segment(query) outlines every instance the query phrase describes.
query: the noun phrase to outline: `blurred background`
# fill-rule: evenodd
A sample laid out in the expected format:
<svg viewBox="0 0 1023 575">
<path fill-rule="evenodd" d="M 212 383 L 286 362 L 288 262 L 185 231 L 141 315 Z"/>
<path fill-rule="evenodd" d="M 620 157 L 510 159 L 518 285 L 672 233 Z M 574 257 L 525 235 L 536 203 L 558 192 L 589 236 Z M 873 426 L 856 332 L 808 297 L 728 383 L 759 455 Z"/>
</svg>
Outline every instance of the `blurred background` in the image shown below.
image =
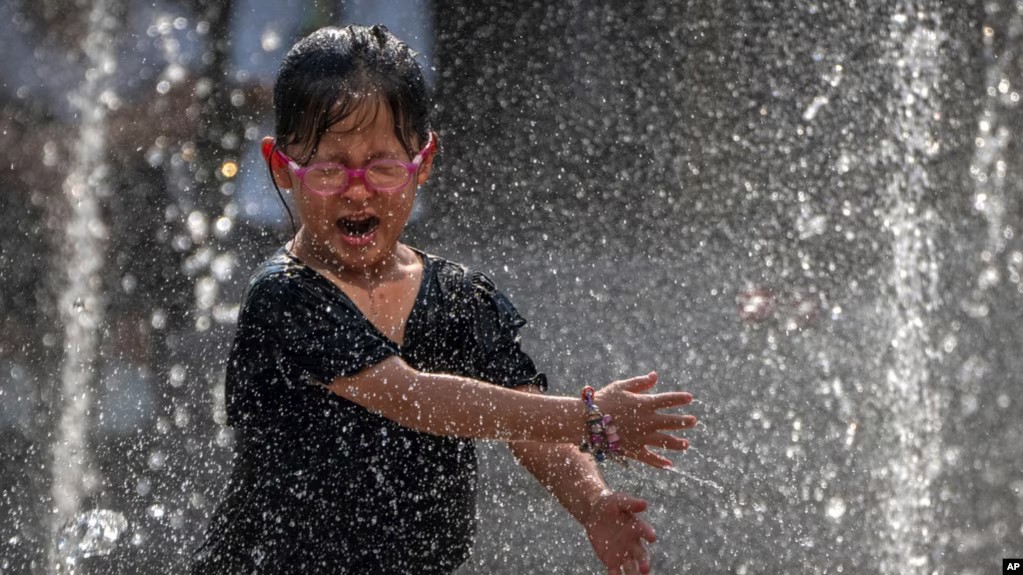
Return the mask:
<svg viewBox="0 0 1023 575">
<path fill-rule="evenodd" d="M 0 0 L 0 98 L 0 573 L 183 573 L 230 472 L 233 434 L 224 424 L 223 365 L 249 271 L 289 238 L 290 224 L 260 164 L 256 142 L 270 131 L 270 92 L 280 58 L 298 37 L 327 24 L 382 22 L 419 51 L 435 91 L 435 127 L 442 143 L 433 178 L 421 191 L 406 241 L 489 273 L 529 320 L 523 341 L 560 395 L 656 369 L 664 387 L 691 390 L 701 425 L 687 434 L 694 448 L 675 457 L 677 472 L 607 467 L 611 485 L 652 501 L 648 517 L 661 538 L 651 549 L 655 573 L 994 573 L 1003 558 L 1023 556 L 1023 327 L 1021 320 L 1023 157 L 1023 2 L 1016 0 L 617 0 L 511 1 Z M 582 531 L 497 444 L 480 444 L 484 472 L 475 555 L 461 573 L 600 573 Z"/>
</svg>

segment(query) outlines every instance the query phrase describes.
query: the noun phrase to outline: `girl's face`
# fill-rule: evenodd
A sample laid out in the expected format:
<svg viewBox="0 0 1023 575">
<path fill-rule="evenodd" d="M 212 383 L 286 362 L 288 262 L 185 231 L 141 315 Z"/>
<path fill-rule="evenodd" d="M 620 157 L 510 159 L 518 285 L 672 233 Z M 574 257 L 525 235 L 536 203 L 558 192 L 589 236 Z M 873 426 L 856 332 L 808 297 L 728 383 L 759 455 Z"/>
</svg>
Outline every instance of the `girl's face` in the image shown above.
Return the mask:
<svg viewBox="0 0 1023 575">
<path fill-rule="evenodd" d="M 343 192 L 323 195 L 308 189 L 286 165 L 274 165 L 274 176 L 279 186 L 292 189 L 300 222 L 295 248 L 332 268 L 335 263 L 344 271 L 369 271 L 386 264 L 394 254 L 401 234 L 411 214 L 418 186 L 427 180 L 432 166 L 432 154 L 427 156 L 405 186 L 394 191 L 375 191 L 368 188 L 362 178 L 350 178 Z M 393 117 L 388 107 L 382 102 L 368 101 L 363 107 L 330 128 L 323 136 L 306 165 L 324 162 L 339 163 L 351 169 L 363 168 L 373 160 L 390 159 L 411 163 L 412 159 L 395 134 Z M 290 157 L 304 159 L 308 151 L 296 146 L 282 150 Z"/>
</svg>

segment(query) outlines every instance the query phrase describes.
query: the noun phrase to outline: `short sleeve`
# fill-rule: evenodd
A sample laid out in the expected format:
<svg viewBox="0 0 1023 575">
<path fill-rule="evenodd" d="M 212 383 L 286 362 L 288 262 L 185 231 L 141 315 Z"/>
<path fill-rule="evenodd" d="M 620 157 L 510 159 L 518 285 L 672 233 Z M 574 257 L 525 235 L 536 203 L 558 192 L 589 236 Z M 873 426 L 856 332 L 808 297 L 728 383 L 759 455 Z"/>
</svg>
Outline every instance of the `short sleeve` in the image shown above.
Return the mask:
<svg viewBox="0 0 1023 575">
<path fill-rule="evenodd" d="M 228 361 L 225 385 L 227 420 L 230 425 L 243 427 L 280 425 L 287 421 L 307 420 L 313 412 L 323 412 L 321 403 L 332 394 L 310 383 L 329 383 L 337 377 L 352 375 L 398 352 L 393 345 L 371 332 L 366 320 L 342 301 L 332 287 L 303 274 L 285 271 L 256 276 L 250 284 L 241 309 L 236 333 Z"/>
<path fill-rule="evenodd" d="M 279 353 L 284 361 L 293 363 L 312 380 L 322 383 L 329 383 L 338 377 L 350 376 L 399 352 L 394 345 L 373 331 L 365 318 L 336 292 L 336 288 L 325 285 L 316 278 L 307 278 L 297 275 L 274 274 L 257 280 L 251 287 L 241 315 L 239 329 L 261 332 L 268 344 L 277 348 L 270 353 Z"/>
<path fill-rule="evenodd" d="M 522 350 L 519 329 L 527 323 L 507 297 L 497 289 L 490 278 L 479 272 L 471 272 L 470 283 L 473 292 L 474 320 L 481 358 L 479 369 L 482 379 L 505 387 L 516 387 L 524 385 L 535 385 L 545 392 L 547 388 L 546 376 L 538 371 L 531 357 Z"/>
</svg>

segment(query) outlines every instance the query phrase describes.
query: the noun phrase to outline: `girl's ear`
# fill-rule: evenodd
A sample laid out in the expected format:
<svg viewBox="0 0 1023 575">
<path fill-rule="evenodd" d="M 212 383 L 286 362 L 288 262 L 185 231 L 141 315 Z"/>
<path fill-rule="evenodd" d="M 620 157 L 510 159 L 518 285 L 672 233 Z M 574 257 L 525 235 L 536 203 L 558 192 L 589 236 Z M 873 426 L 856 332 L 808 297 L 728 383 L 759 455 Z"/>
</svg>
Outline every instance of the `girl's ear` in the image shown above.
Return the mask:
<svg viewBox="0 0 1023 575">
<path fill-rule="evenodd" d="M 274 139 L 270 137 L 264 137 L 261 143 L 261 149 L 262 155 L 270 169 L 274 181 L 278 187 L 286 189 L 292 189 L 292 184 L 291 175 L 284 160 L 277 154 L 273 153 Z"/>
<path fill-rule="evenodd" d="M 417 175 L 417 186 L 425 183 L 428 179 L 431 173 L 433 160 L 439 148 L 439 140 L 436 132 L 430 132 L 433 139 L 433 149 L 429 155 L 425 158 L 420 165 Z"/>
</svg>

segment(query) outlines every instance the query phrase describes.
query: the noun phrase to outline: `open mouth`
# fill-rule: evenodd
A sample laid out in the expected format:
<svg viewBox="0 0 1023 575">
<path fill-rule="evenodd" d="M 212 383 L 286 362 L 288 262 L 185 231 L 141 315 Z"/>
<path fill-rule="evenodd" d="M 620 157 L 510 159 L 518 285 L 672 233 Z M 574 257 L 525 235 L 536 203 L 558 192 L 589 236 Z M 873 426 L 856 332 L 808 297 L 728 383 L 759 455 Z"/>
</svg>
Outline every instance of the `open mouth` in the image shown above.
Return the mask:
<svg viewBox="0 0 1023 575">
<path fill-rule="evenodd" d="M 379 218 L 375 216 L 356 216 L 352 217 L 341 218 L 337 221 L 337 225 L 342 233 L 344 239 L 354 244 L 361 244 L 371 241 L 375 232 L 379 226 L 380 222 Z"/>
</svg>

